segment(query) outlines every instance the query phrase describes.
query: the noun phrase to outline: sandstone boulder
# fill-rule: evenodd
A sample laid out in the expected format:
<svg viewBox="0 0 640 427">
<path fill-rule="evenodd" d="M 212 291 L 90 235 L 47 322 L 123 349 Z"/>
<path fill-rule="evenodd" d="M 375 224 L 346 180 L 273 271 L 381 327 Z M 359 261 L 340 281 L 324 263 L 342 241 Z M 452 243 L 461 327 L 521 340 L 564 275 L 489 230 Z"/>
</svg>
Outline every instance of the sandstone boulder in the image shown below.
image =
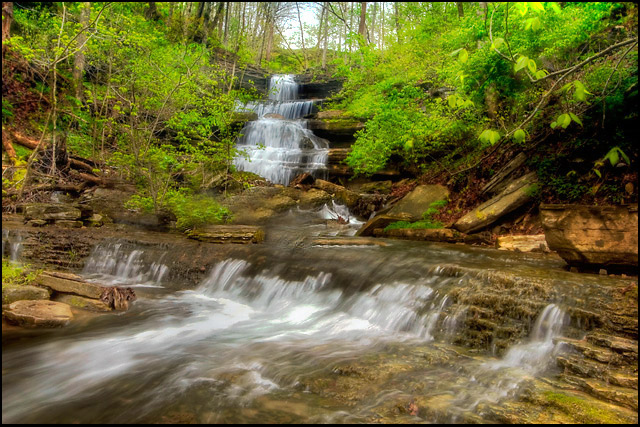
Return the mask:
<svg viewBox="0 0 640 427">
<path fill-rule="evenodd" d="M 441 185 L 419 185 L 392 207 L 388 214 L 394 216 L 404 216 L 409 218 L 409 221 L 417 221 L 423 219 L 422 214 L 429 209 L 430 205 L 434 202 L 447 199 L 449 195 L 448 189 Z"/>
<path fill-rule="evenodd" d="M 27 327 L 58 327 L 65 326 L 73 317 L 70 306 L 63 303 L 46 300 L 22 300 L 9 304 L 3 311 L 3 316 L 8 322 Z"/>
<path fill-rule="evenodd" d="M 331 195 L 325 191 L 318 189 L 312 188 L 307 191 L 301 194 L 299 201 L 299 206 L 304 209 L 308 208 L 312 208 L 319 207 L 331 201 Z"/>
<path fill-rule="evenodd" d="M 458 220 L 453 227 L 462 232 L 467 233 L 472 233 L 482 229 L 492 224 L 502 217 L 520 207 L 531 201 L 537 184 L 537 177 L 534 171 L 512 182 L 499 194 L 476 208 Z"/>
<path fill-rule="evenodd" d="M 104 291 L 105 287 L 95 284 L 86 282 L 83 278 L 74 274 L 49 271 L 45 271 L 37 277 L 36 282 L 42 286 L 48 287 L 57 292 L 74 294 L 95 299 L 99 299 Z"/>
<path fill-rule="evenodd" d="M 500 250 L 506 250 L 524 252 L 548 252 L 549 250 L 544 234 L 538 235 L 524 235 L 502 236 L 497 239 L 497 248 Z"/>
<path fill-rule="evenodd" d="M 609 206 L 561 205 L 542 204 L 540 208 L 541 221 L 549 248 L 557 252 L 569 265 L 588 267 L 622 267 L 638 269 L 638 204 L 626 206 Z"/>
<path fill-rule="evenodd" d="M 261 243 L 264 239 L 264 232 L 262 228 L 256 226 L 240 225 L 213 225 L 194 230 L 188 233 L 188 237 L 200 241 L 212 243 L 238 243 L 242 244 L 255 243 Z"/>
</svg>

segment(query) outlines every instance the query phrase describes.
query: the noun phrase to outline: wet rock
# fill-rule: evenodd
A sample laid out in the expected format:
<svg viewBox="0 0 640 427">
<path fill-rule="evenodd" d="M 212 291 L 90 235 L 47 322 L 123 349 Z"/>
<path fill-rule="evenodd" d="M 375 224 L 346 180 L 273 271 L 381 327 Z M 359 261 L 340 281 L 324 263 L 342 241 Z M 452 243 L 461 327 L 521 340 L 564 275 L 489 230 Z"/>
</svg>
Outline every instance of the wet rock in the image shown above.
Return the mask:
<svg viewBox="0 0 640 427">
<path fill-rule="evenodd" d="M 550 249 L 556 251 L 570 266 L 598 268 L 605 267 L 638 269 L 638 218 L 637 205 L 621 206 L 606 206 L 602 207 L 579 205 L 554 205 L 542 204 L 540 208 L 541 220 Z"/>
<path fill-rule="evenodd" d="M 252 243 L 261 243 L 264 239 L 264 232 L 262 228 L 254 226 L 242 225 L 218 225 L 216 226 L 209 226 L 189 232 L 187 237 L 200 241 L 212 243 L 239 243 L 243 244 Z"/>
<path fill-rule="evenodd" d="M 95 299 L 99 299 L 105 287 L 95 284 L 86 282 L 83 278 L 74 274 L 49 271 L 45 271 L 37 277 L 36 282 L 42 286 L 45 286 L 52 289 L 57 292 L 70 293 Z"/>
<path fill-rule="evenodd" d="M 395 229 L 379 232 L 374 231 L 374 235 L 378 237 L 385 237 L 424 241 L 447 242 L 452 243 L 464 241 L 464 235 L 456 230 L 440 228 L 442 229 Z"/>
<path fill-rule="evenodd" d="M 94 227 L 100 227 L 105 224 L 104 223 L 104 219 L 103 215 L 98 214 L 94 214 L 86 220 L 89 226 Z"/>
<path fill-rule="evenodd" d="M 419 185 L 404 197 L 396 204 L 392 208 L 388 213 L 389 215 L 400 216 L 406 216 L 412 221 L 417 221 L 423 219 L 423 213 L 428 210 L 431 204 L 437 201 L 446 200 L 449 195 L 449 191 L 446 187 L 439 185 Z"/>
<path fill-rule="evenodd" d="M 508 250 L 522 252 L 548 252 L 549 249 L 545 239 L 545 234 L 539 235 L 524 235 L 502 236 L 497 239 L 497 249 L 502 250 Z"/>
<path fill-rule="evenodd" d="M 301 194 L 299 200 L 299 206 L 302 208 L 312 208 L 319 207 L 331 201 L 331 195 L 325 191 L 318 189 L 312 188 L 307 191 Z"/>
<path fill-rule="evenodd" d="M 368 221 L 356 232 L 356 236 L 370 236 L 374 235 L 376 229 L 382 230 L 388 225 L 395 222 L 405 220 L 409 220 L 409 216 L 401 216 L 385 214 L 381 214 L 372 218 Z"/>
<path fill-rule="evenodd" d="M 283 120 L 287 119 L 282 115 L 274 113 L 268 113 L 270 114 L 265 114 L 264 117 L 267 118 Z"/>
<path fill-rule="evenodd" d="M 9 304 L 21 300 L 48 300 L 50 296 L 50 292 L 45 288 L 29 285 L 18 285 L 16 286 L 4 285 L 2 289 L 2 304 Z"/>
<path fill-rule="evenodd" d="M 334 196 L 334 198 L 351 209 L 356 206 L 359 202 L 361 195 L 357 193 L 347 189 L 340 185 L 336 184 L 320 179 L 316 179 L 313 185 L 316 188 L 324 191 Z"/>
<path fill-rule="evenodd" d="M 327 246 L 334 246 L 332 245 L 341 246 L 388 246 L 388 244 L 379 240 L 371 238 L 326 238 L 322 239 L 316 239 L 312 241 L 312 245 Z"/>
<path fill-rule="evenodd" d="M 23 300 L 9 304 L 3 311 L 3 317 L 10 322 L 25 327 L 58 327 L 65 326 L 73 317 L 70 306 L 59 302 L 44 300 L 31 301 Z"/>
<path fill-rule="evenodd" d="M 61 227 L 68 228 L 81 228 L 83 225 L 82 221 L 62 220 L 57 220 L 56 219 L 55 224 Z"/>
<path fill-rule="evenodd" d="M 534 171 L 514 181 L 510 184 L 497 196 L 482 204 L 458 220 L 453 227 L 462 232 L 467 233 L 472 233 L 482 229 L 492 224 L 505 215 L 524 205 L 532 200 L 533 191 L 537 183 L 537 178 Z"/>
<path fill-rule="evenodd" d="M 67 304 L 73 307 L 81 308 L 86 310 L 104 312 L 113 310 L 107 303 L 97 299 L 88 298 L 76 295 L 64 294 L 58 294 L 54 299 L 55 301 Z"/>
</svg>

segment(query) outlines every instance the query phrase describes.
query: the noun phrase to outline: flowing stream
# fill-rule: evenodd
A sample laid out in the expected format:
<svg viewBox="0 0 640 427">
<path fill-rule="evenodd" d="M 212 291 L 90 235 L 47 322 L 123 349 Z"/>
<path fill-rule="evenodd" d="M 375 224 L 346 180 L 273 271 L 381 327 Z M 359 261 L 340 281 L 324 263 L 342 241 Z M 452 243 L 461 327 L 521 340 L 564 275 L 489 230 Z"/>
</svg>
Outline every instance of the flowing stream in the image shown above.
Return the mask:
<svg viewBox="0 0 640 427">
<path fill-rule="evenodd" d="M 528 380 L 554 370 L 553 356 L 559 350 L 553 339 L 567 326 L 567 315 L 560 305 L 551 303 L 529 324 L 530 333 L 500 356 L 474 352 L 454 344 L 454 337 L 462 331 L 466 312 L 463 306 L 453 310 L 450 292 L 471 278 L 443 272 L 451 262 L 493 266 L 498 269 L 524 271 L 541 262 L 540 271 L 554 266 L 556 262 L 522 255 L 511 257 L 493 252 L 398 241 L 387 247 L 309 247 L 301 250 L 268 242 L 243 255 L 233 255 L 208 267 L 205 276 L 194 288 L 172 276 L 169 266 L 173 248 L 149 257 L 144 247 L 108 240 L 97 246 L 85 263 L 84 276 L 100 283 L 134 287 L 139 298 L 127 312 L 98 316 L 3 345 L 3 422 L 109 423 L 142 422 L 248 423 L 253 422 L 373 422 L 390 402 L 406 405 L 418 396 L 446 399 L 447 410 L 436 418 L 392 415 L 387 422 L 455 422 L 467 419 L 482 407 L 513 399 Z"/>
</svg>

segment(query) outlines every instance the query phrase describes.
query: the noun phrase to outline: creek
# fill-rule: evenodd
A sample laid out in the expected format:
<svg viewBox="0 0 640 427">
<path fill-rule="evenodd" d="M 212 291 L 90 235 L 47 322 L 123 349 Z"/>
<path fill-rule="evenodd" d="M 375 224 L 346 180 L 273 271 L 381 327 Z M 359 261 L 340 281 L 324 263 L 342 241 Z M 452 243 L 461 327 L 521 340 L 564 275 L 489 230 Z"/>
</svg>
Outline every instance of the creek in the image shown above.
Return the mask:
<svg viewBox="0 0 640 427">
<path fill-rule="evenodd" d="M 615 302 L 615 290 L 627 284 L 619 279 L 567 272 L 559 256 L 508 252 L 461 245 L 379 239 L 380 244 L 314 244 L 315 238 L 351 237 L 361 224 L 340 206 L 333 204 L 318 210 L 293 209 L 265 226 L 267 240 L 257 245 L 216 245 L 149 232 L 101 238 L 83 264 L 82 276 L 105 285 L 132 286 L 138 297 L 127 312 L 80 316 L 64 328 L 3 336 L 2 363 L 2 423 L 476 423 L 573 422 L 577 418 L 552 418 L 553 408 L 539 398 L 571 388 L 561 381 L 557 358 L 575 356 L 562 339 L 580 339 L 602 325 L 599 315 Z M 258 174 L 277 168 L 270 179 L 285 183 L 301 170 L 321 173 L 323 142 L 304 132 L 302 121 L 263 118 L 248 125 L 242 145 L 258 147 L 261 137 L 274 152 L 263 158 L 257 148 L 250 156 Z M 291 125 L 312 141 L 313 147 L 273 147 L 267 128 L 276 123 L 282 133 Z M 23 237 L 3 230 L 3 253 L 16 257 Z M 615 405 L 616 420 L 637 422 L 637 412 Z M 283 99 L 296 99 L 287 75 L 271 83 L 282 86 Z M 576 391 L 575 395 L 598 408 L 609 405 Z M 351 220 L 346 225 L 334 221 L 338 216 Z"/>
</svg>

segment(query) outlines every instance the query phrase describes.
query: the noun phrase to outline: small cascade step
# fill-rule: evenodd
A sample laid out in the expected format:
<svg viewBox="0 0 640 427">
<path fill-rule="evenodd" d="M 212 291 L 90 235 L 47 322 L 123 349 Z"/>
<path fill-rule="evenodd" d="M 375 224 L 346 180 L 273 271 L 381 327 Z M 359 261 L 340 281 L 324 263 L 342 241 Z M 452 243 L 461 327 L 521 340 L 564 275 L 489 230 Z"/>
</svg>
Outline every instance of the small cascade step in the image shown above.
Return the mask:
<svg viewBox="0 0 640 427">
<path fill-rule="evenodd" d="M 610 349 L 617 353 L 621 354 L 624 358 L 636 363 L 638 359 L 638 342 L 633 340 L 628 339 L 615 336 L 611 336 L 598 333 L 591 334 L 586 337 L 587 341 L 596 345 Z"/>
<path fill-rule="evenodd" d="M 597 398 L 624 406 L 637 411 L 638 409 L 638 391 L 632 389 L 615 386 L 608 384 L 604 381 L 590 378 L 589 379 L 571 375 L 563 374 L 561 377 L 568 383 L 581 389 L 587 393 Z"/>
<path fill-rule="evenodd" d="M 593 378 L 605 381 L 607 383 L 615 386 L 638 390 L 638 379 L 637 375 L 626 371 L 612 368 L 609 365 L 588 359 L 583 358 L 573 355 L 569 356 L 559 356 L 556 358 L 558 365 L 564 368 L 566 373 L 568 371 L 575 375 L 584 378 Z"/>
<path fill-rule="evenodd" d="M 623 357 L 623 356 L 609 349 L 598 346 L 591 343 L 586 340 L 580 340 L 562 337 L 557 339 L 556 342 L 560 342 L 564 344 L 569 348 L 581 354 L 586 358 L 590 359 L 613 366 L 620 366 L 628 364 Z"/>
</svg>

